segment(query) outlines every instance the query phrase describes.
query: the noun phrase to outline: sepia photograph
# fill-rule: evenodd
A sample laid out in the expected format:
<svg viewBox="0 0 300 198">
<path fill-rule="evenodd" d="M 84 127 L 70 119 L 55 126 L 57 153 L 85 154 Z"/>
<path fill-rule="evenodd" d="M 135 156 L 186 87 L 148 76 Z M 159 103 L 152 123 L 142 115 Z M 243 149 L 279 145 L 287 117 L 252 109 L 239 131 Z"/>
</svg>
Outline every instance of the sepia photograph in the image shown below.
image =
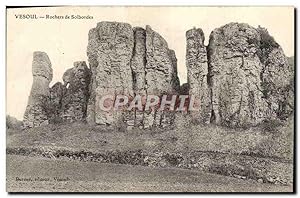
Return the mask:
<svg viewBox="0 0 300 198">
<path fill-rule="evenodd" d="M 295 81 L 295 17 L 296 9 L 292 6 L 234 6 L 56 6 L 30 7 L 6 6 L 6 191 L 10 193 L 70 192 L 121 193 L 295 193 Z"/>
</svg>

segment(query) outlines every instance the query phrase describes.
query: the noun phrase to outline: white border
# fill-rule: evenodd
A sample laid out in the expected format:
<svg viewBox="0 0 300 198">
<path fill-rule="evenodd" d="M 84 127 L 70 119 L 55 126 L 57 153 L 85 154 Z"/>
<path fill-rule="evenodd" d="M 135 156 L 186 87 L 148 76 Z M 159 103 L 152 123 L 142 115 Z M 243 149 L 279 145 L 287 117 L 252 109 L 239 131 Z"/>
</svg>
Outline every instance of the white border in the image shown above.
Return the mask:
<svg viewBox="0 0 300 198">
<path fill-rule="evenodd" d="M 49 0 L 45 1 L 37 0 L 26 1 L 18 0 L 0 0 L 1 7 L 0 28 L 1 53 L 0 64 L 0 78 L 2 82 L 0 84 L 1 97 L 0 98 L 0 108 L 1 112 L 0 117 L 1 134 L 0 143 L 1 146 L 0 151 L 0 159 L 2 167 L 0 171 L 0 192 L 2 197 L 13 196 L 7 194 L 5 190 L 6 176 L 5 150 L 6 145 L 5 140 L 6 136 L 5 117 L 6 114 L 5 109 L 5 85 L 6 77 L 5 65 L 6 45 L 5 47 L 6 39 L 5 35 L 6 17 L 6 10 L 5 6 L 31 6 L 54 5 L 105 5 L 138 5 L 142 6 L 151 5 L 164 5 L 169 6 L 174 5 L 178 6 L 182 5 L 189 6 L 248 6 L 279 6 L 283 5 L 287 6 L 294 6 L 299 8 L 299 1 L 295 0 L 275 0 L 271 1 L 263 0 L 244 0 L 246 1 L 230 0 L 227 1 L 223 0 L 204 0 L 200 1 L 192 0 L 147 0 L 149 1 L 141 0 L 120 0 L 116 1 L 110 0 L 95 1 L 81 0 Z M 29 195 L 18 195 L 18 197 L 24 197 Z M 296 55 L 298 60 L 299 54 L 298 49 Z M 297 69 L 297 75 L 299 79 L 299 69 Z M 299 144 L 299 133 L 297 136 L 297 141 Z M 45 195 L 35 195 L 35 197 L 41 197 Z M 299 87 L 297 83 L 297 93 L 300 91 L 298 89 Z M 299 152 L 297 152 L 297 159 L 299 159 Z M 64 195 L 56 195 L 56 197 L 66 196 Z M 296 122 L 299 123 L 299 114 Z M 297 20 L 297 28 L 299 25 L 299 20 Z M 299 177 L 297 177 L 297 185 L 299 182 Z M 299 173 L 299 162 L 297 168 Z M 100 196 L 109 196 L 107 195 L 101 194 Z M 265 195 L 258 195 L 259 198 Z M 299 104 L 298 102 L 297 109 L 298 111 Z M 280 17 L 280 13 L 278 13 L 278 17 Z M 79 196 L 89 196 L 87 195 L 82 195 Z M 164 196 L 162 195 L 154 195 L 157 196 Z M 297 40 L 296 40 L 298 45 L 298 38 Z M 297 94 L 297 98 L 299 98 L 298 94 Z M 113 195 L 114 197 L 119 195 Z M 137 196 L 143 196 L 142 194 Z M 217 194 L 212 196 L 218 196 Z M 298 184 L 297 187 L 298 190 Z"/>
</svg>

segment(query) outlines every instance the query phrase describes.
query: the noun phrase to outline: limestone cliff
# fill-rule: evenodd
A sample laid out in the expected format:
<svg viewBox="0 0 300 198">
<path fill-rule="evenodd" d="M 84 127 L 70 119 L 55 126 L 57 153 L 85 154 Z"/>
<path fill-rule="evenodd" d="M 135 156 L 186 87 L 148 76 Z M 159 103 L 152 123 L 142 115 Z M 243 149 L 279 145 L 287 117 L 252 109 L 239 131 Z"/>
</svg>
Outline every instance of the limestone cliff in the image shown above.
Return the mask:
<svg viewBox="0 0 300 198">
<path fill-rule="evenodd" d="M 266 30 L 260 27 L 256 29 L 246 24 L 238 23 L 230 23 L 214 30 L 210 36 L 207 53 L 203 44 L 204 37 L 201 29 L 193 29 L 187 32 L 187 62 L 190 93 L 202 96 L 206 99 L 210 98 L 211 118 L 211 122 L 228 126 L 240 126 L 255 125 L 267 120 L 276 119 L 284 119 L 292 113 L 293 109 L 293 97 L 291 81 L 293 81 L 293 73 L 281 48 L 277 42 L 270 36 Z M 205 108 L 200 109 L 199 115 L 208 115 Z M 206 103 L 199 99 L 201 104 Z M 210 91 L 207 93 L 207 85 Z"/>
<path fill-rule="evenodd" d="M 24 117 L 24 127 L 33 127 L 51 123 L 63 122 L 86 121 L 91 124 L 110 125 L 124 124 L 128 128 L 137 127 L 141 128 L 162 127 L 169 126 L 174 123 L 176 112 L 167 109 L 160 111 L 156 108 L 151 108 L 147 110 L 109 110 L 101 109 L 99 105 L 101 98 L 106 95 L 116 96 L 125 95 L 131 100 L 137 95 L 141 96 L 143 103 L 148 95 L 155 95 L 161 98 L 165 95 L 189 95 L 190 100 L 183 104 L 188 105 L 193 97 L 195 107 L 198 111 L 183 112 L 183 115 L 189 115 L 199 123 L 214 123 L 227 126 L 253 126 L 272 119 L 285 120 L 294 110 L 294 68 L 277 42 L 269 34 L 266 29 L 260 27 L 254 28 L 244 23 L 230 23 L 214 30 L 210 34 L 208 47 L 204 45 L 204 32 L 199 28 L 194 28 L 186 32 L 186 49 L 187 83 L 180 86 L 179 79 L 177 75 L 177 59 L 174 51 L 168 48 L 168 44 L 164 38 L 148 26 L 144 28 L 134 27 L 127 23 L 109 22 L 101 22 L 89 31 L 87 53 L 89 68 L 84 61 L 75 62 L 73 68 L 68 69 L 63 76 L 63 83 L 57 82 L 49 89 L 49 85 L 52 79 L 52 70 L 49 58 L 45 52 L 34 52 L 32 65 L 33 81 L 32 87 Z M 113 106 L 114 98 L 105 105 Z"/>
<path fill-rule="evenodd" d="M 90 88 L 91 95 L 88 106 L 87 118 L 89 123 L 105 124 L 110 125 L 121 119 L 130 126 L 136 126 L 142 128 L 146 128 L 154 126 L 161 126 L 169 123 L 172 116 L 153 110 L 145 112 L 140 112 L 136 111 L 124 113 L 113 111 L 102 111 L 97 105 L 102 96 L 109 94 L 115 96 L 119 94 L 125 95 L 129 97 L 133 97 L 137 94 L 144 96 L 151 94 L 159 95 L 175 93 L 179 88 L 179 80 L 177 76 L 177 62 L 174 51 L 170 50 L 166 41 L 157 33 L 148 26 L 144 29 L 139 27 L 133 28 L 128 24 L 124 23 L 110 22 L 99 22 L 97 27 L 90 30 L 89 35 L 89 41 L 87 51 L 90 66 L 92 74 L 91 79 L 92 80 Z"/>
</svg>

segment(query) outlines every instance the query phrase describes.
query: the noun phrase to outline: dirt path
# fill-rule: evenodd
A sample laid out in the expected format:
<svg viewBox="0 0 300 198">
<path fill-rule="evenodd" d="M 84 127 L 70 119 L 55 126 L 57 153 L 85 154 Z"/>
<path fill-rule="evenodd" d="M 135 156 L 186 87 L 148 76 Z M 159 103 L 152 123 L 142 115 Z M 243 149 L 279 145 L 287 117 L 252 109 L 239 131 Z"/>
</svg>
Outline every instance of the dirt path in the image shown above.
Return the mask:
<svg viewBox="0 0 300 198">
<path fill-rule="evenodd" d="M 276 191 L 283 192 L 292 192 L 292 186 L 281 186 L 277 185 L 261 184 L 254 181 L 246 181 L 239 179 L 201 172 L 197 171 L 172 168 L 154 168 L 137 166 L 110 164 L 106 164 L 91 162 L 70 161 L 28 157 L 13 155 L 7 155 L 7 192 L 51 192 L 79 192 L 83 191 L 90 192 L 160 192 L 243 192 L 272 192 Z"/>
</svg>

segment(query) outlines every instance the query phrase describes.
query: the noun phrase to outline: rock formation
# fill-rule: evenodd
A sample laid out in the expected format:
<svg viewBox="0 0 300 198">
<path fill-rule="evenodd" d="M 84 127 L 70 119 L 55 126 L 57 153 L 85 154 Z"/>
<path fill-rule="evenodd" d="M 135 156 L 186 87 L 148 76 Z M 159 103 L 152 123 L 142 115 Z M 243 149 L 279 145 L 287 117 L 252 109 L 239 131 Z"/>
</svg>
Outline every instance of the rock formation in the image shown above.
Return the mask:
<svg viewBox="0 0 300 198">
<path fill-rule="evenodd" d="M 147 95 L 156 95 L 160 96 L 164 94 L 177 94 L 179 90 L 180 86 L 179 79 L 177 76 L 177 60 L 174 51 L 169 49 L 166 41 L 157 33 L 150 28 L 150 26 L 146 26 L 146 62 L 145 69 L 146 91 Z M 152 126 L 166 126 L 172 124 L 174 117 L 174 113 L 163 111 L 149 110 L 151 111 L 144 111 L 144 128 L 148 128 Z"/>
<path fill-rule="evenodd" d="M 50 108 L 49 106 L 50 112 L 50 117 L 51 115 L 50 123 L 55 123 L 60 122 L 62 121 L 61 116 L 62 99 L 65 91 L 65 87 L 64 86 L 61 82 L 56 82 L 50 89 Z"/>
<path fill-rule="evenodd" d="M 51 122 L 55 123 L 56 122 L 64 122 L 85 121 L 86 118 L 87 104 L 89 97 L 90 70 L 89 69 L 84 61 L 74 62 L 74 67 L 69 69 L 64 73 L 63 78 L 63 84 L 60 82 L 55 83 L 50 89 L 50 107 L 51 112 L 50 114 L 51 118 Z"/>
<path fill-rule="evenodd" d="M 140 95 L 141 97 L 145 97 L 147 96 L 146 83 L 146 73 L 145 71 L 147 58 L 146 60 L 146 32 L 143 28 L 137 27 L 133 29 L 135 45 L 134 46 L 132 60 L 131 64 L 131 68 L 133 72 L 133 86 L 134 92 L 136 95 Z M 134 122 L 133 124 L 137 127 L 143 128 L 144 124 L 144 113 L 140 111 L 136 110 L 135 111 L 135 117 Z"/>
<path fill-rule="evenodd" d="M 61 100 L 61 109 L 60 116 L 63 121 L 67 121 L 71 122 L 76 121 L 84 121 L 86 118 L 87 103 L 89 98 L 89 91 L 88 89 L 90 81 L 90 71 L 84 61 L 74 62 L 74 67 L 66 71 L 63 76 L 64 87 L 63 91 L 63 96 Z"/>
<path fill-rule="evenodd" d="M 208 74 L 208 67 L 207 52 L 206 47 L 204 44 L 204 39 L 205 39 L 203 31 L 199 29 L 194 28 L 186 32 L 187 45 L 186 52 L 186 62 L 188 79 L 189 89 L 189 97 L 193 96 L 195 101 L 194 105 L 197 111 L 192 111 L 190 112 L 193 118 L 198 120 L 204 123 L 209 123 L 211 116 L 211 103 L 210 96 L 211 92 L 208 86 L 207 80 Z"/>
<path fill-rule="evenodd" d="M 33 78 L 33 82 L 24 117 L 23 121 L 24 127 L 31 127 L 45 125 L 49 123 L 48 109 L 50 98 L 49 85 L 51 81 L 53 76 L 51 64 L 49 57 L 46 53 L 37 51 L 33 55 L 32 70 Z"/>
<path fill-rule="evenodd" d="M 123 113 L 116 111 L 102 111 L 97 105 L 102 96 L 109 94 L 115 96 L 119 94 L 126 95 L 133 98 L 136 94 L 143 96 L 152 95 L 158 95 L 175 93 L 179 88 L 179 80 L 177 76 L 177 62 L 174 51 L 169 49 L 166 41 L 157 33 L 148 26 L 144 29 L 139 27 L 133 28 L 128 24 L 124 23 L 110 22 L 99 22 L 96 28 L 90 29 L 89 36 L 89 41 L 87 51 L 89 61 L 92 74 L 90 87 L 91 95 L 88 106 L 87 118 L 90 123 L 104 124 L 111 125 L 120 119 L 126 122 L 130 126 L 137 126 L 143 128 L 148 128 L 154 126 L 161 126 L 170 124 L 170 120 L 172 116 L 153 110 L 146 112 L 131 112 Z"/>
<path fill-rule="evenodd" d="M 285 120 L 294 110 L 294 69 L 281 48 L 268 33 L 266 29 L 260 27 L 254 28 L 246 24 L 238 23 L 231 23 L 216 29 L 211 33 L 208 46 L 204 45 L 204 34 L 202 30 L 194 28 L 186 32 L 187 43 L 186 48 L 187 83 L 180 86 L 179 79 L 177 75 L 177 60 L 174 51 L 170 49 L 164 38 L 148 26 L 146 28 L 134 27 L 126 23 L 110 22 L 99 22 L 97 26 L 89 31 L 87 53 L 90 69 L 84 61 L 75 62 L 73 68 L 67 70 L 63 76 L 63 83 L 57 82 L 49 89 L 49 84 L 52 79 L 52 72 L 50 60 L 45 52 L 35 52 L 33 59 L 33 83 L 28 103 L 24 117 L 24 127 L 32 127 L 52 123 L 63 122 L 86 121 L 91 124 L 110 125 L 124 125 L 128 128 L 137 127 L 141 128 L 162 127 L 172 125 L 175 118 L 175 112 L 165 109 L 161 111 L 156 108 L 145 109 L 141 110 L 135 109 L 128 111 L 100 108 L 100 102 L 103 96 L 110 95 L 114 97 L 104 104 L 111 107 L 118 95 L 125 95 L 131 100 L 138 94 L 144 103 L 147 96 L 154 95 L 161 97 L 167 95 L 167 100 L 171 100 L 171 95 L 189 95 L 190 100 L 185 103 L 186 107 L 193 97 L 195 107 L 198 111 L 185 111 L 182 115 L 188 114 L 200 123 L 215 123 L 227 126 L 251 126 L 274 119 Z"/>
<path fill-rule="evenodd" d="M 122 119 L 120 111 L 105 111 L 100 108 L 98 104 L 102 97 L 106 95 L 110 95 L 114 96 L 119 95 L 125 95 L 131 97 L 133 96 L 133 87 L 131 66 L 131 62 L 134 45 L 133 31 L 130 25 L 125 23 L 105 22 L 98 23 L 96 28 L 91 29 L 89 33 L 89 40 L 87 52 L 89 62 L 92 74 L 92 82 L 91 97 L 88 109 L 88 113 L 89 123 L 94 121 L 98 124 L 111 124 L 118 119 Z"/>
<path fill-rule="evenodd" d="M 202 93 L 205 99 L 210 98 L 211 112 L 210 118 L 212 122 L 228 126 L 239 126 L 256 125 L 266 120 L 275 119 L 285 119 L 293 110 L 293 104 L 289 104 L 288 98 L 293 98 L 293 94 L 291 90 L 291 79 L 293 79 L 293 75 L 283 51 L 266 30 L 260 27 L 256 29 L 246 24 L 235 23 L 231 23 L 214 30 L 210 36 L 207 54 L 208 64 L 206 64 L 205 47 L 203 44 L 204 37 L 202 31 L 198 29 L 194 29 L 187 32 L 187 58 L 188 76 L 190 88 L 190 93 Z M 209 115 L 203 109 L 199 114 Z M 206 86 L 205 80 L 206 76 L 208 81 Z M 211 92 L 207 92 L 207 85 L 208 87 Z M 203 103 L 200 98 L 201 105 Z"/>
<path fill-rule="evenodd" d="M 44 125 L 51 123 L 81 121 L 85 121 L 86 117 L 86 111 L 89 94 L 88 88 L 90 81 L 90 71 L 84 61 L 75 62 L 73 68 L 67 70 L 64 74 L 63 78 L 64 84 L 60 82 L 55 83 L 50 89 L 49 85 L 52 79 L 52 70 L 50 60 L 45 52 L 34 52 L 33 63 L 33 83 L 26 110 L 24 115 L 23 124 L 25 128 L 29 128 Z"/>
</svg>

